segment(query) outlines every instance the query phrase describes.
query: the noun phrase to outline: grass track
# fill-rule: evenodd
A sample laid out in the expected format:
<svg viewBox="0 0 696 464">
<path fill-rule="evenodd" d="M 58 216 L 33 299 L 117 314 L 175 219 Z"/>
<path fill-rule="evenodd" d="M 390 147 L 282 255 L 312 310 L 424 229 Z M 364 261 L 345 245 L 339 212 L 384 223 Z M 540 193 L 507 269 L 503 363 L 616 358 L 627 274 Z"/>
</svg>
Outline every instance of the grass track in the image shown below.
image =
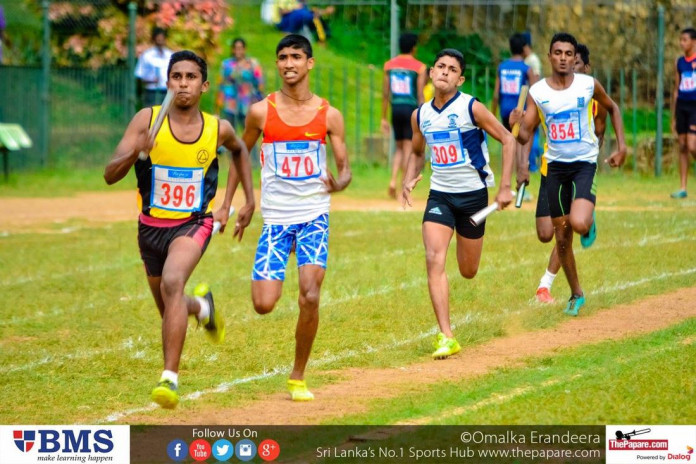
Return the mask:
<svg viewBox="0 0 696 464">
<path fill-rule="evenodd" d="M 137 250 L 134 222 L 114 223 L 99 227 L 75 220 L 73 232 L 58 234 L 12 233 L 0 238 L 0 286 L 5 302 L 0 321 L 0 393 L 6 406 L 0 409 L 0 423 L 56 423 L 95 422 L 115 413 L 148 406 L 148 395 L 162 367 L 159 321 L 146 286 Z M 387 212 L 334 212 L 331 218 L 330 264 L 322 295 L 322 320 L 307 377 L 315 387 L 341 379 L 341 369 L 354 366 L 385 367 L 405 365 L 427 358 L 434 321 L 427 293 L 420 233 L 421 212 Z M 189 331 L 181 369 L 182 394 L 208 390 L 200 399 L 185 401 L 179 415 L 215 407 L 235 407 L 284 388 L 285 373 L 292 361 L 293 331 L 296 319 L 297 273 L 291 260 L 284 296 L 271 316 L 255 316 L 249 298 L 249 274 L 261 222 L 258 214 L 241 245 L 224 236 L 215 238 L 190 283 L 209 281 L 228 322 L 228 338 L 222 347 L 212 346 L 201 332 Z M 641 179 L 615 176 L 600 176 L 599 242 L 590 250 L 578 250 L 577 257 L 581 280 L 590 297 L 586 313 L 696 284 L 696 232 L 693 228 L 694 201 L 674 202 L 667 197 L 674 179 Z M 471 282 L 459 278 L 452 248 L 448 264 L 453 318 L 467 325 L 457 330 L 460 341 L 469 347 L 508 333 L 554 326 L 565 319 L 557 308 L 551 310 L 528 304 L 548 257 L 549 247 L 535 241 L 532 209 L 495 214 L 489 221 L 479 275 Z M 365 168 L 346 194 L 357 199 L 382 195 L 385 174 Z M 658 392 L 655 396 L 666 406 L 654 412 L 655 422 L 670 422 L 683 401 Z M 596 404 L 598 421 L 621 422 L 625 416 L 610 402 Z M 664 380 L 666 393 L 683 384 L 684 377 L 676 374 Z M 553 292 L 562 299 L 568 288 L 560 275 Z M 548 375 L 564 375 L 569 366 L 552 363 Z M 589 380 L 586 395 L 595 394 L 607 388 Z M 169 414 L 155 409 L 144 416 L 159 422 Z M 515 416 L 485 416 L 490 423 L 501 423 Z M 213 393 L 218 385 L 229 385 L 227 392 Z M 453 422 L 472 420 L 465 415 L 451 418 Z M 418 195 L 424 198 L 428 185 L 420 185 Z M 587 416 L 567 415 L 569 421 Z M 44 401 L 49 390 L 53 401 Z"/>
</svg>

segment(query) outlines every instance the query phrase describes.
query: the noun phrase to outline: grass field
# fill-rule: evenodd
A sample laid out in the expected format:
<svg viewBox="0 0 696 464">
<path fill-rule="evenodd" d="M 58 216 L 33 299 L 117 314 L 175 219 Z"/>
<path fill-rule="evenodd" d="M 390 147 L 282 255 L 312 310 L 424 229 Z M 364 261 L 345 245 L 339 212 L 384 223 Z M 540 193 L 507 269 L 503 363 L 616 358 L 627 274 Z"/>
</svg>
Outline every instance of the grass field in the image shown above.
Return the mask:
<svg viewBox="0 0 696 464">
<path fill-rule="evenodd" d="M 189 285 L 203 281 L 209 282 L 228 323 L 226 343 L 216 347 L 191 323 L 181 367 L 182 405 L 173 413 L 150 408 L 149 394 L 162 368 L 159 318 L 148 291 L 137 249 L 135 221 L 96 224 L 83 218 L 43 225 L 41 230 L 0 227 L 0 286 L 5 304 L 0 321 L 0 424 L 130 422 L 134 413 L 138 422 L 185 421 L 189 415 L 252 406 L 272 393 L 282 392 L 292 358 L 297 307 L 297 272 L 291 259 L 284 295 L 271 316 L 256 316 L 250 302 L 249 277 L 261 221 L 258 213 L 242 243 L 233 242 L 229 235 L 215 237 Z M 660 330 L 627 339 L 586 344 L 533 357 L 515 366 L 503 364 L 487 374 L 459 381 L 420 383 L 393 391 L 390 399 L 375 399 L 365 411 L 320 420 L 331 423 L 573 423 L 596 424 L 630 422 L 665 423 L 695 423 L 696 414 L 687 406 L 694 395 L 693 366 L 696 359 L 694 318 L 686 318 Z M 322 295 L 320 328 L 308 371 L 309 384 L 319 392 L 345 380 L 355 368 L 370 370 L 403 368 L 428 361 L 435 324 L 427 290 L 420 230 L 421 211 L 398 212 L 395 204 L 381 210 L 337 211 L 331 215 L 330 260 Z M 623 304 L 636 304 L 650 296 L 667 294 L 696 285 L 696 231 L 694 227 L 695 200 L 673 201 L 667 196 L 677 181 L 671 177 L 656 179 L 611 174 L 599 176 L 598 242 L 589 250 L 576 249 L 579 273 L 589 301 L 579 321 Z M 559 328 L 568 322 L 560 305 L 541 306 L 531 301 L 551 248 L 536 241 L 532 207 L 495 214 L 488 223 L 480 272 L 472 282 L 459 278 L 452 248 L 449 258 L 452 316 L 459 341 L 468 349 L 515 334 Z M 383 170 L 358 165 L 354 183 L 334 201 L 382 198 L 388 177 Z M 89 190 L 97 183 L 87 182 L 80 188 L 77 175 L 72 181 L 55 180 L 55 191 Z M 561 300 L 567 297 L 567 285 L 560 274 L 552 291 Z M 1 199 L 18 196 L 23 189 L 9 185 L 0 190 Z M 417 197 L 424 199 L 428 185 L 420 184 Z M 693 303 L 686 299 L 675 304 L 690 308 Z M 41 191 L 39 182 L 27 191 Z M 657 304 L 645 311 L 664 310 Z"/>
</svg>

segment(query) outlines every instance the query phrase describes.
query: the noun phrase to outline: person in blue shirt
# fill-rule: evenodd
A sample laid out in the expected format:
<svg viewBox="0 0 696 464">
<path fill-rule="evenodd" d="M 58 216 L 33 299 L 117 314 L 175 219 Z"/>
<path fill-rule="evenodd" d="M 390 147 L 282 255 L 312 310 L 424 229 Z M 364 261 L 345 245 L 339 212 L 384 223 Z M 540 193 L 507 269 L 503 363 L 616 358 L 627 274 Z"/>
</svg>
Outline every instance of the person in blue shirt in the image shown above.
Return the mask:
<svg viewBox="0 0 696 464">
<path fill-rule="evenodd" d="M 523 49 L 526 42 L 522 34 L 516 33 L 510 37 L 509 42 L 511 57 L 500 64 L 497 71 L 491 111 L 495 116 L 499 106 L 502 123 L 507 130 L 511 131 L 509 120 L 510 113 L 516 107 L 522 86 L 526 85 L 531 86 L 537 79 L 533 69 L 524 62 Z M 531 148 L 531 141 L 523 146 L 518 144 L 515 158 L 519 163 Z M 536 171 L 530 167 L 530 171 Z"/>
<path fill-rule="evenodd" d="M 689 159 L 689 154 L 696 159 L 696 28 L 687 28 L 681 31 L 680 40 L 680 46 L 683 52 L 683 56 L 679 57 L 676 62 L 675 84 L 672 102 L 672 132 L 678 136 L 679 154 L 680 190 L 671 194 L 671 198 L 682 199 L 687 197 L 687 183 Z"/>
</svg>

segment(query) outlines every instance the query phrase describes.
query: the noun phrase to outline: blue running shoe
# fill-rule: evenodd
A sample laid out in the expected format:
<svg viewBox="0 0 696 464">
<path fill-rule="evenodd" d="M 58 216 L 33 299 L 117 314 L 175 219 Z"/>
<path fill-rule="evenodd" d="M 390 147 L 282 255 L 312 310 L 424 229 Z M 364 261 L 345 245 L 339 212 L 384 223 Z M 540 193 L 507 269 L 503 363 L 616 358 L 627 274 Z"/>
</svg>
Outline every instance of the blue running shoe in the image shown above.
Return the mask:
<svg viewBox="0 0 696 464">
<path fill-rule="evenodd" d="M 594 210 L 593 212 L 593 222 L 590 228 L 586 234 L 581 235 L 580 241 L 583 248 L 588 248 L 592 246 L 596 239 L 597 234 L 596 227 L 596 218 Z"/>
<path fill-rule="evenodd" d="M 669 196 L 674 199 L 682 199 L 687 198 L 688 195 L 686 190 L 679 190 L 674 192 Z"/>
<path fill-rule="evenodd" d="M 563 312 L 568 315 L 573 316 L 578 316 L 580 310 L 582 306 L 584 306 L 586 300 L 585 299 L 584 295 L 572 295 L 568 302 L 566 307 Z"/>
</svg>

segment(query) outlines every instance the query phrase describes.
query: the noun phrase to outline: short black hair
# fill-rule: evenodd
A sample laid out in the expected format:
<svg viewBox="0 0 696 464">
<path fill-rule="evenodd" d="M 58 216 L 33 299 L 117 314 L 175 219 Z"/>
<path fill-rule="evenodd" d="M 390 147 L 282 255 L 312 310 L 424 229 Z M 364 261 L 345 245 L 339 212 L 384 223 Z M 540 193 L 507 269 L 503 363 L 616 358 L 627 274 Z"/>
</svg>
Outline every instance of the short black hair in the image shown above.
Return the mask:
<svg viewBox="0 0 696 464">
<path fill-rule="evenodd" d="M 399 47 L 400 53 L 405 54 L 410 53 L 414 48 L 417 44 L 418 39 L 417 35 L 413 33 L 408 32 L 402 34 L 399 38 Z"/>
<path fill-rule="evenodd" d="M 568 33 L 564 32 L 560 32 L 553 35 L 551 40 L 549 48 L 549 53 L 552 48 L 554 43 L 559 42 L 563 42 L 572 44 L 576 52 L 578 47 L 577 42 L 574 36 Z"/>
<path fill-rule="evenodd" d="M 689 34 L 691 39 L 694 40 L 696 40 L 696 29 L 690 27 L 682 30 L 680 34 Z"/>
<path fill-rule="evenodd" d="M 167 77 L 171 72 L 171 70 L 174 64 L 181 61 L 192 61 L 196 63 L 201 71 L 203 83 L 207 81 L 207 64 L 205 60 L 197 55 L 193 52 L 189 50 L 184 50 L 173 53 L 170 59 L 167 72 Z"/>
<path fill-rule="evenodd" d="M 522 54 L 526 41 L 523 35 L 519 33 L 515 33 L 510 37 L 509 42 L 510 52 L 514 55 L 518 55 Z"/>
<path fill-rule="evenodd" d="M 233 39 L 231 43 L 232 46 L 236 46 L 236 45 L 238 42 L 242 44 L 242 46 L 246 48 L 246 42 L 243 38 L 239 37 L 237 37 Z"/>
<path fill-rule="evenodd" d="M 154 41 L 157 36 L 161 34 L 165 36 L 166 39 L 167 35 L 167 30 L 163 28 L 159 27 L 154 27 L 152 30 L 151 36 L 151 40 Z"/>
<path fill-rule="evenodd" d="M 304 51 L 308 58 L 312 58 L 313 54 L 311 44 L 307 38 L 301 35 L 297 34 L 290 34 L 281 39 L 276 48 L 276 55 L 284 48 L 291 47 L 289 48 L 298 49 Z"/>
<path fill-rule="evenodd" d="M 438 52 L 433 63 L 434 66 L 440 58 L 444 56 L 449 56 L 455 58 L 459 63 L 461 67 L 461 74 L 464 75 L 465 67 L 466 69 L 466 64 L 465 59 L 462 53 L 458 50 L 451 48 L 446 48 Z"/>
<path fill-rule="evenodd" d="M 590 52 L 587 46 L 584 44 L 578 43 L 576 49 L 576 55 L 580 55 L 580 57 L 584 65 L 590 65 Z"/>
</svg>

